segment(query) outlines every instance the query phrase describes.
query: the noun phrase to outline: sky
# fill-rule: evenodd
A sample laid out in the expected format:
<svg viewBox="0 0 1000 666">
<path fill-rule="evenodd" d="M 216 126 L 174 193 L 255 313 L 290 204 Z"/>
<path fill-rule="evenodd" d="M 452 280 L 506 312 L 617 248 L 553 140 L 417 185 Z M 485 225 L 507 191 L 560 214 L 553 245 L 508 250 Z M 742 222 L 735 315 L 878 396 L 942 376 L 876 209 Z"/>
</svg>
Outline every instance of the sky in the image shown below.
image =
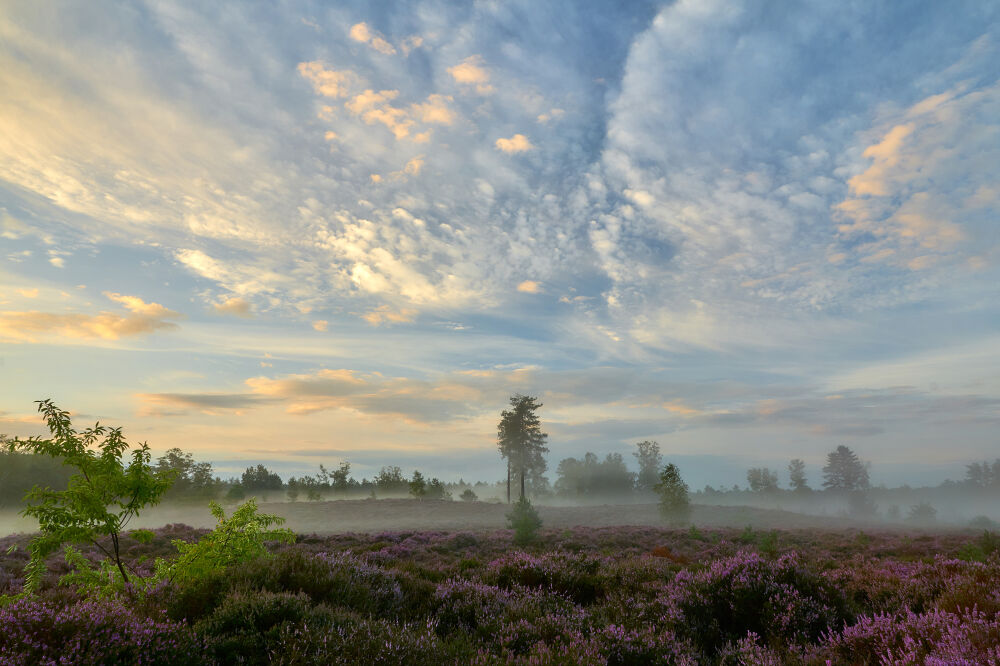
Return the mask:
<svg viewBox="0 0 1000 666">
<path fill-rule="evenodd" d="M 505 472 L 496 450 L 496 422 L 512 393 L 538 396 L 551 476 L 562 457 L 631 452 L 638 440 L 656 440 L 692 486 L 744 483 L 748 466 L 783 467 L 801 457 L 815 486 L 827 453 L 845 443 L 870 463 L 874 483 L 934 483 L 963 476 L 965 463 L 1000 456 L 1000 3 L 990 2 L 504 2 L 48 2 L 0 1 L 0 433 L 44 434 L 33 401 L 51 397 L 79 425 L 120 424 L 130 442 L 147 441 L 156 456 L 174 445 L 210 462 L 225 477 L 261 461 L 285 476 L 348 460 L 359 478 L 389 463 L 444 479 L 498 480 Z"/>
</svg>

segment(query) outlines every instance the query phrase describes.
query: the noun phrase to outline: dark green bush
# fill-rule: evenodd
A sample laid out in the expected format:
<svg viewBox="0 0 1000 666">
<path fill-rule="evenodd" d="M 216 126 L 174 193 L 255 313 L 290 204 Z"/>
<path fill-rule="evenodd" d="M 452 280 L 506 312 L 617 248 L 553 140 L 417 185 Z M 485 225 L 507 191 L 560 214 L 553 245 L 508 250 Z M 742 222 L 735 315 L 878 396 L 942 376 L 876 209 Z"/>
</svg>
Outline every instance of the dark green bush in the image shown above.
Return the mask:
<svg viewBox="0 0 1000 666">
<path fill-rule="evenodd" d="M 264 590 L 238 590 L 229 594 L 209 616 L 196 623 L 194 629 L 205 640 L 207 652 L 221 663 L 233 663 L 238 656 L 241 663 L 266 664 L 268 651 L 278 643 L 281 627 L 285 624 L 299 624 L 309 621 L 314 624 L 322 622 L 322 609 L 315 609 L 305 593 L 271 592 Z"/>
<path fill-rule="evenodd" d="M 542 526 L 542 522 L 537 512 L 526 497 L 522 497 L 506 515 L 508 526 L 514 530 L 514 543 L 520 545 L 524 545 L 536 541 L 538 529 Z"/>
</svg>

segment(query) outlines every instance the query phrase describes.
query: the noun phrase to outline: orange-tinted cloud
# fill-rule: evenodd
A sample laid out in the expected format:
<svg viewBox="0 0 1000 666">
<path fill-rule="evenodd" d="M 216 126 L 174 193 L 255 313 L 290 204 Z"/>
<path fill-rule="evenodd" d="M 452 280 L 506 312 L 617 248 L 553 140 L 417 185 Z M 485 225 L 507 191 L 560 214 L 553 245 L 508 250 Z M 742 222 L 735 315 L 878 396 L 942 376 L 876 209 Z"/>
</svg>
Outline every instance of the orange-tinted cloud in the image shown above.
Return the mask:
<svg viewBox="0 0 1000 666">
<path fill-rule="evenodd" d="M 297 67 L 299 74 L 312 83 L 316 93 L 323 96 L 335 98 L 348 96 L 347 87 L 353 79 L 353 74 L 348 71 L 336 71 L 326 68 L 321 61 L 301 62 Z"/>
<path fill-rule="evenodd" d="M 157 330 L 177 328 L 177 324 L 167 320 L 181 318 L 180 314 L 156 303 L 148 303 L 137 297 L 105 292 L 108 298 L 124 305 L 131 313 L 126 315 L 104 311 L 95 315 L 76 313 L 59 314 L 35 311 L 14 311 L 0 312 L 0 339 L 16 342 L 37 342 L 40 337 L 56 336 L 78 339 L 92 338 L 110 340 L 152 333 Z"/>
<path fill-rule="evenodd" d="M 534 146 L 526 136 L 522 134 L 516 134 L 509 138 L 501 138 L 496 140 L 495 144 L 498 149 L 506 153 L 518 153 L 528 151 L 534 149 Z"/>
</svg>

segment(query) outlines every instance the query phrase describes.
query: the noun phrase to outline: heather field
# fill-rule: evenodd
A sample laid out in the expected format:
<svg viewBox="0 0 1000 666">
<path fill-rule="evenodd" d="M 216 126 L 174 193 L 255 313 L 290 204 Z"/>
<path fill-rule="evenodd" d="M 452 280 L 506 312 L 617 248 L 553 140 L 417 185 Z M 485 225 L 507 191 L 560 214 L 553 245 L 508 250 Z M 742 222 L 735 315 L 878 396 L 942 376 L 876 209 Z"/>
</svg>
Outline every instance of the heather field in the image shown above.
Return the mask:
<svg viewBox="0 0 1000 666">
<path fill-rule="evenodd" d="M 94 597 L 56 581 L 70 570 L 60 557 L 52 556 L 40 594 L 0 608 L 0 664 L 710 664 L 1000 664 L 1000 537 L 990 532 L 865 529 L 764 529 L 703 526 L 679 529 L 648 526 L 544 527 L 532 544 L 515 546 L 512 530 L 401 530 L 361 533 L 298 534 L 294 544 L 271 543 L 265 556 L 187 581 L 160 585 L 147 592 Z M 157 530 L 148 543 L 124 538 L 122 551 L 141 573 L 150 571 L 154 558 L 175 555 L 171 540 L 195 541 L 208 531 L 173 523 Z M 0 594 L 20 591 L 28 534 L 0 538 Z"/>
</svg>

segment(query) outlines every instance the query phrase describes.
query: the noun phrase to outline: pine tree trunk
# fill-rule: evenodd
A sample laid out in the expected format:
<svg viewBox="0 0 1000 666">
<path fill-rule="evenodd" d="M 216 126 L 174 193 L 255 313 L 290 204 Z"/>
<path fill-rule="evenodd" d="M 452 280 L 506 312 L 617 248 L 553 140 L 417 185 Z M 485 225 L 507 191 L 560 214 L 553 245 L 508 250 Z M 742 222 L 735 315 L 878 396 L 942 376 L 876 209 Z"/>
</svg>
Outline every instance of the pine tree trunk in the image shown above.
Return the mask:
<svg viewBox="0 0 1000 666">
<path fill-rule="evenodd" d="M 520 479 L 520 500 L 523 502 L 525 495 L 525 470 L 523 462 L 521 466 Z"/>
<path fill-rule="evenodd" d="M 507 466 L 507 503 L 510 504 L 511 498 L 511 463 L 508 457 Z"/>
</svg>

